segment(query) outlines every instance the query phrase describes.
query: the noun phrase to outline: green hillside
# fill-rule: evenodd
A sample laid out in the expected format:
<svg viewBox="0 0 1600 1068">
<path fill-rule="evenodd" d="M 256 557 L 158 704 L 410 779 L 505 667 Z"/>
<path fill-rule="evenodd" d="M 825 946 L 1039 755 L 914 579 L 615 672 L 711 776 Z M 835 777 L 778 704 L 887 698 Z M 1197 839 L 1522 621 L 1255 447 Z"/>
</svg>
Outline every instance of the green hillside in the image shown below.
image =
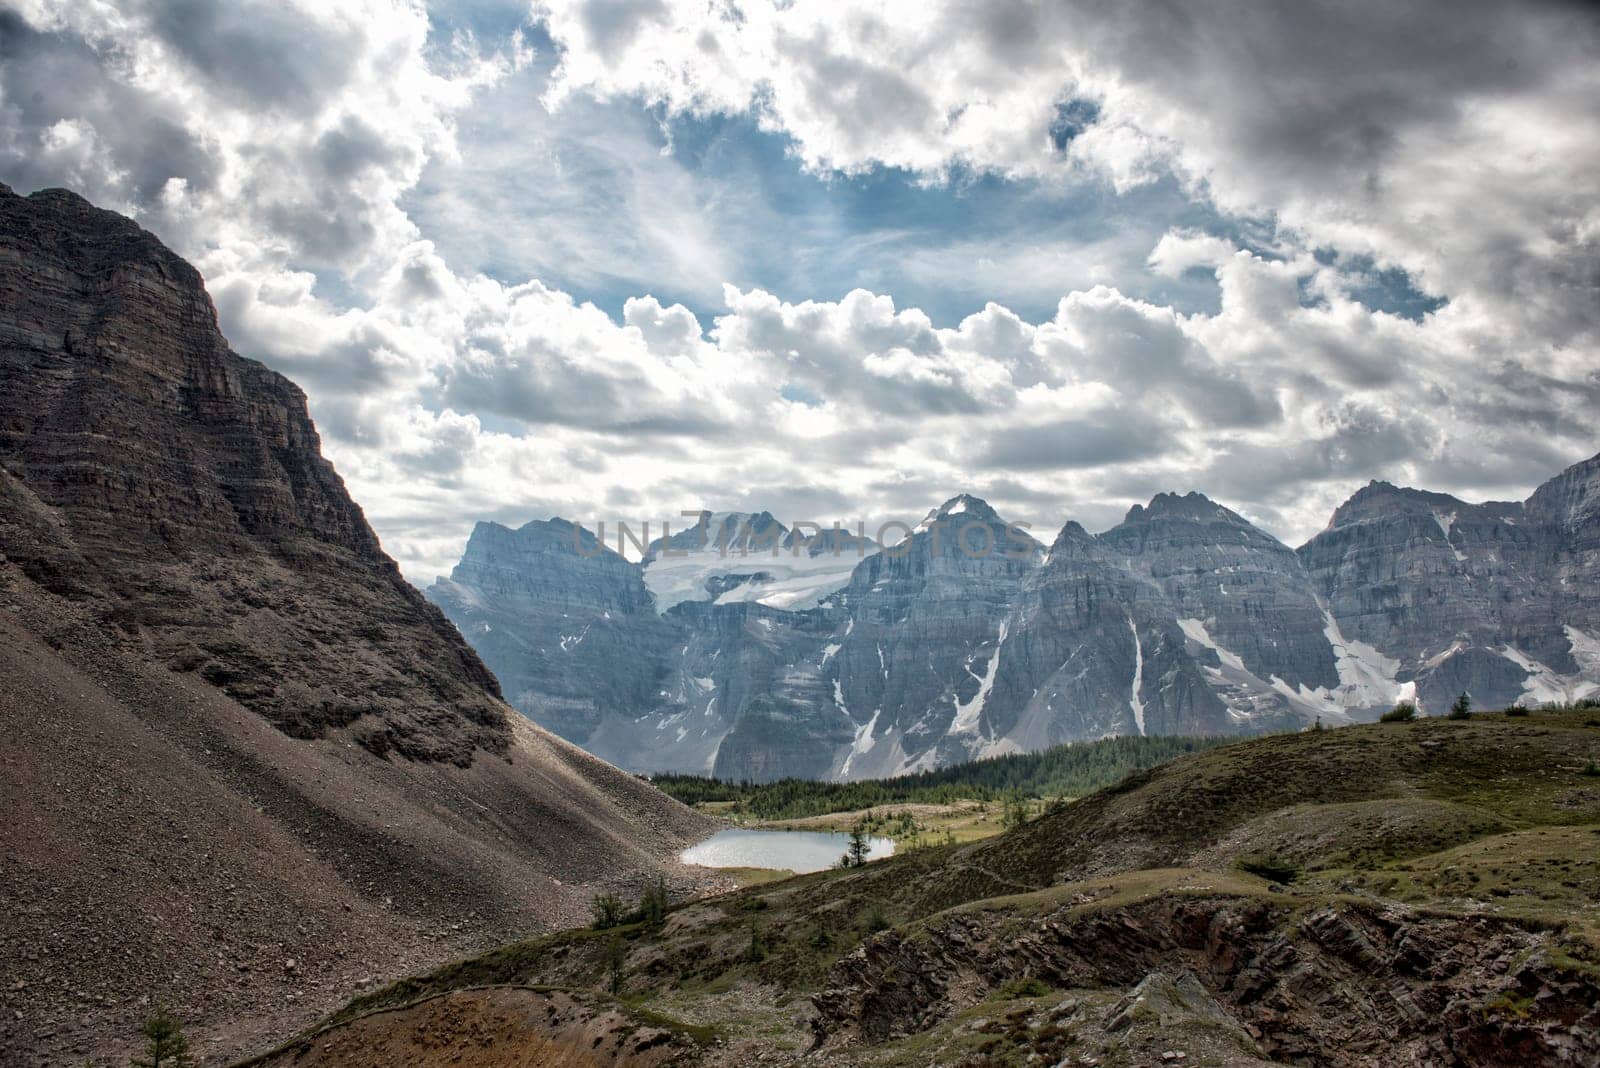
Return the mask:
<svg viewBox="0 0 1600 1068">
<path fill-rule="evenodd" d="M 402 1028 L 407 1004 L 446 992 L 503 986 L 603 990 L 617 976 L 621 1002 L 697 1043 L 690 1063 L 782 1062 L 817 1047 L 841 1065 L 971 1065 L 1047 1063 L 1149 1064 L 1176 1050 L 1191 1064 L 1596 1063 L 1600 1043 L 1600 721 L 1593 710 L 1569 709 L 1516 717 L 1492 714 L 1272 736 L 1212 748 L 1143 771 L 994 839 L 919 850 L 850 870 L 817 873 L 674 907 L 660 924 L 564 933 L 512 945 L 357 999 L 329 1025 L 388 1009 Z"/>
</svg>

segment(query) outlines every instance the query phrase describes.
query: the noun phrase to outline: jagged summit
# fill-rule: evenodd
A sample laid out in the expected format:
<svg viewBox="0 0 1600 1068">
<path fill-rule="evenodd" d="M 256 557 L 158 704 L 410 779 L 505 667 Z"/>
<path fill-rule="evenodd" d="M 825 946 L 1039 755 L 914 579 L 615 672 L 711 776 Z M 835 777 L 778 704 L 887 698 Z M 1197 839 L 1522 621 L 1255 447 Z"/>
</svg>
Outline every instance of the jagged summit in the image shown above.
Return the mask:
<svg viewBox="0 0 1600 1068">
<path fill-rule="evenodd" d="M 1387 481 L 1373 480 L 1360 489 L 1333 512 L 1328 530 L 1387 516 L 1407 514 L 1420 516 L 1461 514 L 1476 512 L 1488 515 L 1517 516 L 1523 509 L 1522 503 L 1492 501 L 1473 504 L 1449 494 L 1395 485 Z"/>
<path fill-rule="evenodd" d="M 1582 536 L 1586 544 L 1600 547 L 1600 453 L 1568 468 L 1535 491 L 1526 504 L 1527 511 L 1571 534 Z"/>
<path fill-rule="evenodd" d="M 1058 533 L 1052 548 L 1069 544 L 1083 544 L 1093 542 L 1095 538 L 1081 524 L 1074 520 L 1068 520 Z"/>
<path fill-rule="evenodd" d="M 1162 493 L 1152 498 L 1148 505 L 1133 505 L 1122 523 L 1100 535 L 1103 542 L 1125 553 L 1132 547 L 1151 547 L 1163 544 L 1173 551 L 1183 547 L 1190 551 L 1222 543 L 1254 547 L 1259 550 L 1287 556 L 1293 554 L 1289 548 L 1241 515 L 1198 492 L 1184 494 Z"/>
<path fill-rule="evenodd" d="M 1135 505 L 1131 507 L 1123 520 L 1124 525 L 1168 518 L 1190 519 L 1203 522 L 1224 522 L 1239 526 L 1250 526 L 1249 522 L 1237 513 L 1213 501 L 1202 493 L 1193 491 L 1181 495 L 1175 492 L 1165 492 L 1155 495 L 1147 505 Z"/>
<path fill-rule="evenodd" d="M 988 502 L 977 496 L 963 492 L 952 497 L 928 512 L 916 529 L 917 533 L 927 529 L 937 522 L 954 521 L 1000 523 L 1004 522 Z"/>
<path fill-rule="evenodd" d="M 947 500 L 936 509 L 933 514 L 944 517 L 966 515 L 981 520 L 987 520 L 999 518 L 987 501 L 974 495 L 963 492 Z"/>
<path fill-rule="evenodd" d="M 649 543 L 643 559 L 647 565 L 667 552 L 710 552 L 738 554 L 772 553 L 774 549 L 783 549 L 791 532 L 767 510 L 757 513 L 700 511 L 698 520 L 686 516 L 676 523 L 669 523 L 669 529 L 676 527 L 670 535 L 657 537 Z"/>
</svg>

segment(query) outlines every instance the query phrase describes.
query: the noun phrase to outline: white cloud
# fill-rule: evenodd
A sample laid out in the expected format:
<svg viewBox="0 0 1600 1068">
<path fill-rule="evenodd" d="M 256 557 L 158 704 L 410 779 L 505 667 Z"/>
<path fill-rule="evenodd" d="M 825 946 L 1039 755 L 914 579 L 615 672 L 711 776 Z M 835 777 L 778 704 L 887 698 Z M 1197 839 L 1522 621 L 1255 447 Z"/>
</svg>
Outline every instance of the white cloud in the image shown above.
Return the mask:
<svg viewBox="0 0 1600 1068">
<path fill-rule="evenodd" d="M 697 506 L 768 507 L 787 519 L 917 516 L 946 495 L 970 488 L 1048 538 L 1069 517 L 1097 527 L 1158 489 L 1211 491 L 1291 540 L 1313 532 L 1354 485 L 1379 476 L 1471 493 L 1518 492 L 1594 447 L 1596 240 L 1594 71 L 1580 62 L 1594 24 L 1541 9 L 1519 20 L 1471 7 L 1448 40 L 1411 55 L 1420 14 L 1368 11 L 1363 48 L 1321 14 L 1188 13 L 1165 24 L 1063 4 L 771 4 L 612 0 L 538 4 L 564 51 L 546 99 L 572 115 L 588 96 L 641 98 L 669 112 L 754 112 L 790 137 L 800 163 L 822 172 L 908 167 L 930 180 L 973 167 L 1036 183 L 1102 181 L 1126 191 L 1170 172 L 1225 210 L 1277 220 L 1249 250 L 1219 235 L 1177 230 L 1129 255 L 1115 230 L 1055 254 L 954 244 L 923 254 L 904 236 L 913 274 L 980 292 L 1007 274 L 1034 274 L 1056 309 L 1034 322 L 994 301 L 951 328 L 867 288 L 812 301 L 730 282 L 722 249 L 697 226 L 693 177 L 671 159 L 645 159 L 639 137 L 605 144 L 625 178 L 583 200 L 583 174 L 536 204 L 597 220 L 595 236 L 519 214 L 516 194 L 497 201 L 507 241 L 542 269 L 569 257 L 641 282 L 617 319 L 526 271 L 491 278 L 450 261 L 450 199 L 431 200 L 423 228 L 405 206 L 430 160 L 472 199 L 475 160 L 456 155 L 456 130 L 487 87 L 527 62 L 520 42 L 437 41 L 415 4 L 353 1 L 329 5 L 196 6 L 187 21 L 166 4 L 29 5 L 4 14 L 0 79 L 0 177 L 24 188 L 63 183 L 138 217 L 204 270 L 233 344 L 304 383 L 332 458 L 408 575 L 423 583 L 451 565 L 474 519 L 666 519 Z M 1418 320 L 1378 311 L 1357 299 L 1355 254 L 1403 267 L 1449 304 Z M 1217 311 L 1192 315 L 1129 293 L 1206 270 L 1216 277 Z M 663 298 L 669 286 L 723 303 L 709 316 Z M 1100 261 L 1137 264 L 1148 253 L 1147 276 L 1106 275 Z M 1059 105 L 1089 100 L 1065 127 Z"/>
<path fill-rule="evenodd" d="M 1428 289 L 1470 306 L 1469 314 L 1523 326 L 1559 344 L 1594 344 L 1600 323 L 1600 190 L 1590 178 L 1600 164 L 1600 69 L 1594 61 L 1600 15 L 1580 5 L 1469 3 L 1443 11 L 1419 5 L 1195 5 L 1157 15 L 1136 5 L 935 2 L 794 4 L 658 0 L 642 15 L 632 7 L 589 0 L 542 0 L 534 6 L 564 50 L 552 94 L 632 95 L 684 112 L 756 110 L 767 124 L 792 136 L 796 154 L 810 167 L 850 172 L 881 164 L 940 176 L 956 165 L 1030 177 L 1086 167 L 1125 191 L 1170 168 L 1228 212 L 1272 215 L 1308 240 L 1404 267 Z M 1095 101 L 1099 114 L 1060 150 L 1052 136 L 1059 108 L 1075 98 Z"/>
</svg>

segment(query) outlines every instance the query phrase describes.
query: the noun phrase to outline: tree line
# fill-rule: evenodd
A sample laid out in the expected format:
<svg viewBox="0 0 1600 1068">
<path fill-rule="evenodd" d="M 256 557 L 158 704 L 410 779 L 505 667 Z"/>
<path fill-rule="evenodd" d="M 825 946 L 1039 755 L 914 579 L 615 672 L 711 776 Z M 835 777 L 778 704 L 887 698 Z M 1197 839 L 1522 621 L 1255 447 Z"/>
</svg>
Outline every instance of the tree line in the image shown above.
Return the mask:
<svg viewBox="0 0 1600 1068">
<path fill-rule="evenodd" d="M 663 773 L 650 776 L 650 781 L 672 797 L 691 805 L 712 802 L 734 803 L 734 811 L 764 820 L 790 819 L 904 803 L 947 804 L 962 800 L 1078 797 L 1118 782 L 1132 772 L 1236 739 L 1181 736 L 1120 736 L 1089 742 L 1065 744 L 1035 753 L 1000 756 L 895 778 L 840 783 L 791 778 L 767 783 L 724 780 L 702 776 Z"/>
</svg>

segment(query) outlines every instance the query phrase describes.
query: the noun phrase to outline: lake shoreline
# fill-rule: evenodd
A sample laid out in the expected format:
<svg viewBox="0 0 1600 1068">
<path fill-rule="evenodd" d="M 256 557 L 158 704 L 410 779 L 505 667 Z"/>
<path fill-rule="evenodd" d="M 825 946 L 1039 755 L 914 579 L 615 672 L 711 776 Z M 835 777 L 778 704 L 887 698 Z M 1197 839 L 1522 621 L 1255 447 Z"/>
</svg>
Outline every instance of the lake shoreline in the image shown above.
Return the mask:
<svg viewBox="0 0 1600 1068">
<path fill-rule="evenodd" d="M 846 833 L 814 830 L 727 827 L 678 853 L 678 860 L 685 864 L 714 870 L 755 869 L 806 874 L 838 866 L 850 846 L 850 837 Z M 891 838 L 874 836 L 868 839 L 868 860 L 882 859 L 895 854 L 898 844 Z"/>
</svg>

